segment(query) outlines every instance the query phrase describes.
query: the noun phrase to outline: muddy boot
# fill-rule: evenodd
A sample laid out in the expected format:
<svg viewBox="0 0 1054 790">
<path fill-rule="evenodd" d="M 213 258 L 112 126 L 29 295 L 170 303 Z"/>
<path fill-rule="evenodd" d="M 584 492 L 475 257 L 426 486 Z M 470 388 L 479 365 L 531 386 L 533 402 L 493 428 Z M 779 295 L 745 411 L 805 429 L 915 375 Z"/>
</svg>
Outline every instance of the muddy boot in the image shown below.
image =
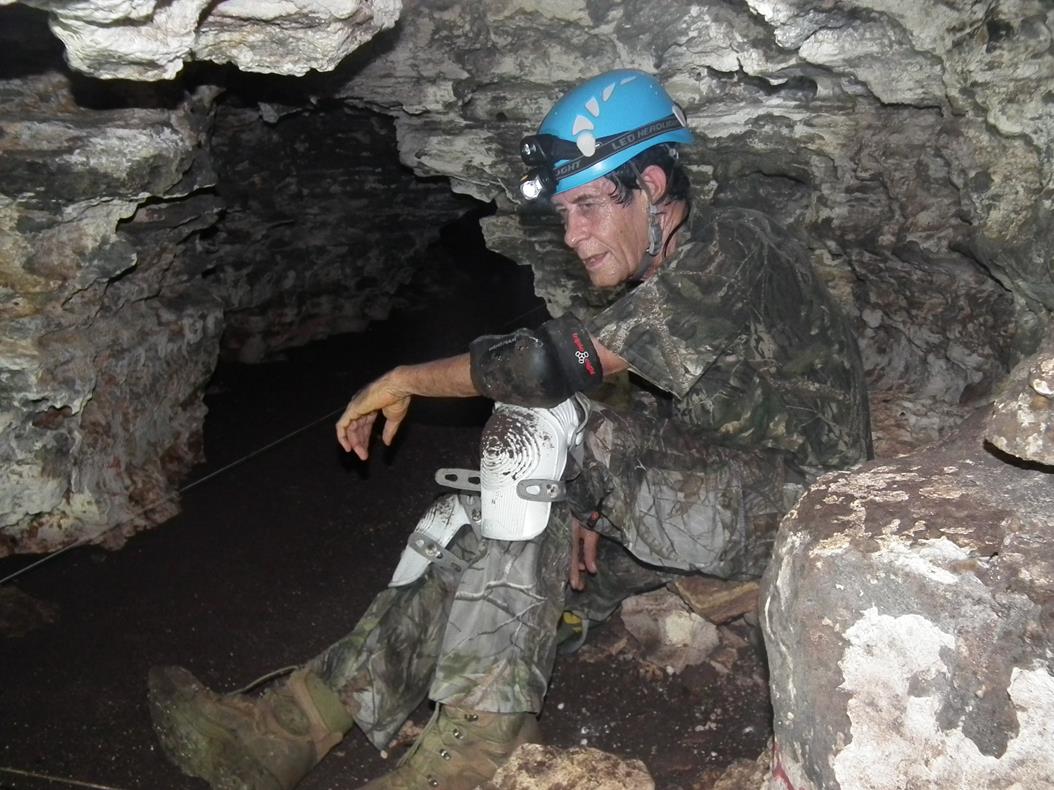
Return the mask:
<svg viewBox="0 0 1054 790">
<path fill-rule="evenodd" d="M 336 695 L 314 674 L 300 669 L 256 699 L 242 694 L 220 695 L 209 691 L 186 670 L 178 667 L 153 667 L 149 674 L 149 707 L 154 726 L 165 754 L 186 774 L 207 780 L 214 790 L 289 790 L 339 741 L 354 722 Z"/>
<path fill-rule="evenodd" d="M 490 779 L 516 748 L 523 743 L 541 741 L 536 717 L 531 713 L 503 714 L 471 711 L 447 706 L 440 706 L 416 742 L 394 771 L 363 786 L 360 790 L 472 790 Z"/>
</svg>

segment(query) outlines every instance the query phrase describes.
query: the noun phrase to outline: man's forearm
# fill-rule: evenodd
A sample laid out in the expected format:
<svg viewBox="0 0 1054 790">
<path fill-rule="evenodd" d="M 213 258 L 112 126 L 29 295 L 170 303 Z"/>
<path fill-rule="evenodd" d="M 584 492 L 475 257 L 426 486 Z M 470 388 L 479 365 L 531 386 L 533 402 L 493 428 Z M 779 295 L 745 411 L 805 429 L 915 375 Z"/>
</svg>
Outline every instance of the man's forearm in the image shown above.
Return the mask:
<svg viewBox="0 0 1054 790">
<path fill-rule="evenodd" d="M 431 397 L 472 397 L 481 394 L 472 382 L 470 355 L 466 353 L 457 356 L 440 359 L 421 364 L 400 366 L 395 368 L 387 374 L 392 385 L 408 395 Z M 605 374 L 614 374 L 627 368 L 625 361 L 597 343 L 596 346 L 601 358 Z"/>
<path fill-rule="evenodd" d="M 479 394 L 472 382 L 470 370 L 470 359 L 468 353 L 415 365 L 398 366 L 389 373 L 394 385 L 403 390 L 409 395 L 431 397 L 471 397 Z"/>
</svg>

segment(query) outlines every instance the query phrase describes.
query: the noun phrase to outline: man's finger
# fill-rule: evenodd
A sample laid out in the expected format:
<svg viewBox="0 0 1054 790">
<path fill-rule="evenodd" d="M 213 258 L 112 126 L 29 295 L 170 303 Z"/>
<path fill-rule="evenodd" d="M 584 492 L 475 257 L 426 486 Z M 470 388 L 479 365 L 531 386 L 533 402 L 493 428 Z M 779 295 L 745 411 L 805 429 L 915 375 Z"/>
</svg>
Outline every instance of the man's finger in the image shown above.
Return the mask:
<svg viewBox="0 0 1054 790">
<path fill-rule="evenodd" d="M 571 551 L 568 576 L 569 583 L 571 588 L 576 591 L 581 589 L 579 539 L 579 534 L 580 528 L 577 519 L 572 518 L 571 541 Z"/>
<path fill-rule="evenodd" d="M 337 438 L 339 443 L 345 452 L 351 452 L 353 448 L 353 444 L 352 433 L 349 425 L 338 423 L 337 428 Z"/>
<path fill-rule="evenodd" d="M 368 459 L 369 443 L 372 431 L 372 427 L 377 415 L 373 413 L 360 418 L 351 424 L 348 429 L 349 445 L 350 450 L 354 451 L 360 460 L 364 461 Z"/>
<path fill-rule="evenodd" d="M 597 560 L 597 553 L 599 541 L 599 534 L 595 531 L 583 528 L 581 531 L 582 547 L 582 556 L 584 568 L 591 574 L 596 574 L 598 569 Z"/>
<path fill-rule="evenodd" d="M 382 433 L 382 440 L 386 446 L 390 446 L 400 426 L 403 418 L 399 418 L 387 418 Z"/>
<path fill-rule="evenodd" d="M 353 409 L 352 404 L 356 402 L 354 397 L 336 423 L 336 432 L 338 441 L 346 452 L 352 451 L 352 434 L 355 421 L 360 418 L 357 409 Z"/>
</svg>

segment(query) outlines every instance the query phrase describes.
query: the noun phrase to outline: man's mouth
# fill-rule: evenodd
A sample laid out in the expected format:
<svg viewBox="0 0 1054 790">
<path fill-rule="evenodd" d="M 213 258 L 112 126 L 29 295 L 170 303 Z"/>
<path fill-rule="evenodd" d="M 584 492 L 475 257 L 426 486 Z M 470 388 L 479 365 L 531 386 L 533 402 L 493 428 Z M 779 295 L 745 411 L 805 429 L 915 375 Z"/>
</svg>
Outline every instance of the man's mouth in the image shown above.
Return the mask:
<svg viewBox="0 0 1054 790">
<path fill-rule="evenodd" d="M 606 252 L 585 257 L 581 259 L 583 264 L 587 270 L 592 270 L 600 266 L 606 256 Z"/>
</svg>

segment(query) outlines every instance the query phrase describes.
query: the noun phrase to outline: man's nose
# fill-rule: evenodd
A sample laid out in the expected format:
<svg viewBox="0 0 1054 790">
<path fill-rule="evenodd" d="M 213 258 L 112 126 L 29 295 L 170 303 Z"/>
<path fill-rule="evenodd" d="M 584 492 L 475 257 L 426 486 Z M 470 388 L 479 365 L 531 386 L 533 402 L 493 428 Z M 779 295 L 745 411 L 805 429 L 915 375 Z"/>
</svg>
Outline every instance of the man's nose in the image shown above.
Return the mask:
<svg viewBox="0 0 1054 790">
<path fill-rule="evenodd" d="M 586 237 L 586 226 L 581 217 L 576 216 L 573 212 L 568 214 L 565 220 L 565 227 L 564 240 L 566 245 L 573 249 Z"/>
</svg>

